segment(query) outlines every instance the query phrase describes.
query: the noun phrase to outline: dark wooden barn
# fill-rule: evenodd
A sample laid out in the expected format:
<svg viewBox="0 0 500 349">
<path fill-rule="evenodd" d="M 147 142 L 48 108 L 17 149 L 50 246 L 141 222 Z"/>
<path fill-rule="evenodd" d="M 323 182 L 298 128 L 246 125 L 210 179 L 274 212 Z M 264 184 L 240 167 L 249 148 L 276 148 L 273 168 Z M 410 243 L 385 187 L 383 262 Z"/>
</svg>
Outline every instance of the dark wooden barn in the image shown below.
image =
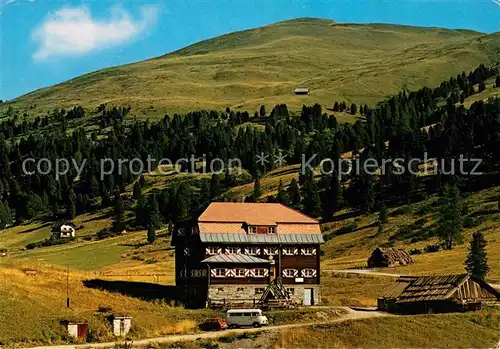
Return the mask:
<svg viewBox="0 0 500 349">
<path fill-rule="evenodd" d="M 457 312 L 480 309 L 483 305 L 496 303 L 500 301 L 500 293 L 484 281 L 474 277 L 469 274 L 463 274 L 459 275 L 428 276 L 416 277 L 400 277 L 395 284 L 382 295 L 378 300 L 378 308 L 389 312 L 413 314 L 432 313 Z"/>
<path fill-rule="evenodd" d="M 374 250 L 369 258 L 367 263 L 369 268 L 382 267 L 394 267 L 400 265 L 404 265 L 413 264 L 414 262 L 412 258 L 409 253 L 401 249 L 393 248 L 387 248 L 379 247 Z"/>
</svg>

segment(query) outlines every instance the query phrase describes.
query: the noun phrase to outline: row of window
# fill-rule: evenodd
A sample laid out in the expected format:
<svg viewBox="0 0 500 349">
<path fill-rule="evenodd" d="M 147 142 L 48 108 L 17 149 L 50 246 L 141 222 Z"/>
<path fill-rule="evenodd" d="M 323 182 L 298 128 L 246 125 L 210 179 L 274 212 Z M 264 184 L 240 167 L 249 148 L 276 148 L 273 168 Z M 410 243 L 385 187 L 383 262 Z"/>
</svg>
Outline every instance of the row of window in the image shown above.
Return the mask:
<svg viewBox="0 0 500 349">
<path fill-rule="evenodd" d="M 308 268 L 300 270 L 300 277 L 307 278 L 317 277 L 317 273 L 316 269 Z M 282 274 L 283 278 L 294 278 L 299 277 L 299 270 L 297 269 L 283 269 Z"/>
<path fill-rule="evenodd" d="M 242 278 L 249 277 L 260 278 L 267 277 L 269 272 L 268 269 L 262 268 L 247 269 L 241 268 L 236 268 L 232 269 L 228 268 L 215 268 L 211 270 L 211 276 L 217 278 L 228 278 L 232 277 L 237 278 Z M 282 277 L 287 278 L 295 278 L 299 277 L 306 278 L 312 278 L 317 276 L 317 270 L 310 268 L 306 268 L 299 271 L 298 269 L 283 269 L 282 273 Z"/>
<path fill-rule="evenodd" d="M 223 248 L 221 247 L 215 247 L 211 246 L 206 248 L 206 254 L 210 255 L 223 254 L 241 254 L 243 253 L 249 255 L 260 255 L 262 250 L 264 255 L 278 255 L 279 251 L 279 247 L 268 247 L 261 249 L 261 247 L 247 247 L 243 248 L 231 246 Z M 282 247 L 282 254 L 290 256 L 291 255 L 316 255 L 316 248 L 312 247 L 305 247 L 301 248 L 295 247 Z"/>
<path fill-rule="evenodd" d="M 264 293 L 265 292 L 265 288 L 255 288 L 255 295 L 260 295 Z M 295 293 L 295 288 L 286 288 L 287 292 L 291 295 L 294 295 Z M 217 290 L 217 293 L 226 293 L 226 291 L 223 287 L 219 287 Z M 244 292 L 245 290 L 245 288 L 241 287 L 242 288 L 237 288 L 237 292 Z"/>
<path fill-rule="evenodd" d="M 263 278 L 267 276 L 269 272 L 268 269 L 262 268 L 255 268 L 251 269 L 237 268 L 232 269 L 226 268 L 215 268 L 211 270 L 211 276 L 217 278 L 233 277 L 238 278 L 252 277 L 257 278 Z"/>
<path fill-rule="evenodd" d="M 248 233 L 251 234 L 275 234 L 276 232 L 276 227 L 274 226 L 248 226 Z"/>
</svg>

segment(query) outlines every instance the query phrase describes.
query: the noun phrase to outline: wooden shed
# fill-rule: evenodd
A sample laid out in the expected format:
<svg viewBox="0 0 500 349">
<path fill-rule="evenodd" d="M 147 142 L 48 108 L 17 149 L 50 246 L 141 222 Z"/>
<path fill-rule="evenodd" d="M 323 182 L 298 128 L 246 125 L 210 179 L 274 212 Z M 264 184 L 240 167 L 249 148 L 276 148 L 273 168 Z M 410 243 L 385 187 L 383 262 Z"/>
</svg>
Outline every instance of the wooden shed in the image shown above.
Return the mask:
<svg viewBox="0 0 500 349">
<path fill-rule="evenodd" d="M 389 312 L 415 314 L 428 313 L 457 312 L 462 311 L 475 310 L 481 308 L 484 304 L 488 304 L 500 302 L 500 293 L 484 281 L 468 274 L 462 274 L 460 275 L 426 276 L 416 277 L 400 277 L 395 284 L 384 293 L 378 300 L 378 308 Z"/>
<path fill-rule="evenodd" d="M 401 249 L 393 248 L 387 248 L 379 247 L 374 250 L 369 258 L 367 263 L 369 268 L 380 267 L 394 267 L 400 265 L 404 265 L 413 264 L 414 262 L 412 258 L 409 253 Z"/>
</svg>

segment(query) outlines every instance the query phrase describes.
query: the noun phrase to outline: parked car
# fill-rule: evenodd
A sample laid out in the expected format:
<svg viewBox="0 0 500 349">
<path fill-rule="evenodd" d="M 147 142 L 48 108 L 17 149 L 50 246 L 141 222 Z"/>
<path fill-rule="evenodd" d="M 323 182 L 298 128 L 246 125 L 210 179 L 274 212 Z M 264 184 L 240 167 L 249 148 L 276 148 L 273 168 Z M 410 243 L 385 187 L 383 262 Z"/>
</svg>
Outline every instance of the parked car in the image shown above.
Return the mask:
<svg viewBox="0 0 500 349">
<path fill-rule="evenodd" d="M 243 326 L 251 326 L 258 327 L 263 326 L 268 324 L 268 318 L 263 314 L 261 309 L 233 309 L 227 311 L 226 318 L 227 325 L 232 328 Z"/>
<path fill-rule="evenodd" d="M 220 318 L 210 318 L 212 319 L 208 319 L 202 323 L 200 327 L 202 330 L 209 331 L 218 331 L 227 329 L 228 327 L 227 322 Z"/>
</svg>

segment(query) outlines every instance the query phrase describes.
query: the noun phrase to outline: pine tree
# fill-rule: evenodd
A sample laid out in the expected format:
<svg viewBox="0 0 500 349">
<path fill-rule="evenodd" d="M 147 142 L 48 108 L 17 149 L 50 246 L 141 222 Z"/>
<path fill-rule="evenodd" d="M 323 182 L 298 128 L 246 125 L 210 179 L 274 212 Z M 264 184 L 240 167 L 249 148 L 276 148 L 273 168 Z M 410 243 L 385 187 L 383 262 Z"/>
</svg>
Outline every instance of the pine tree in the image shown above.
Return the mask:
<svg viewBox="0 0 500 349">
<path fill-rule="evenodd" d="M 483 81 L 482 81 L 479 83 L 478 92 L 481 92 L 485 90 L 486 88 L 485 82 Z"/>
<path fill-rule="evenodd" d="M 288 199 L 285 191 L 283 187 L 282 180 L 280 179 L 279 185 L 278 187 L 278 191 L 276 199 L 277 202 L 280 203 L 287 205 L 288 205 Z"/>
<path fill-rule="evenodd" d="M 340 109 L 339 103 L 337 102 L 335 102 L 333 107 L 333 111 L 338 112 Z"/>
<path fill-rule="evenodd" d="M 317 217 L 321 215 L 321 201 L 318 189 L 316 183 L 312 182 L 305 185 L 303 204 L 305 213 L 314 217 Z"/>
<path fill-rule="evenodd" d="M 142 190 L 140 185 L 138 181 L 136 182 L 135 183 L 133 189 L 133 198 L 137 200 L 142 196 Z"/>
<path fill-rule="evenodd" d="M 350 112 L 353 116 L 354 115 L 357 113 L 357 108 L 356 104 L 352 103 L 350 108 Z"/>
<path fill-rule="evenodd" d="M 142 189 L 143 187 L 144 189 L 145 184 L 146 186 L 146 181 L 144 175 L 141 175 L 139 178 L 139 183 Z"/>
<path fill-rule="evenodd" d="M 221 193 L 221 185 L 219 176 L 215 173 L 213 173 L 210 182 L 210 199 L 212 199 L 220 195 Z"/>
<path fill-rule="evenodd" d="M 138 200 L 136 205 L 135 208 L 135 218 L 136 224 L 142 226 L 146 226 L 147 224 L 147 213 L 146 200 L 144 196 L 141 196 Z"/>
<path fill-rule="evenodd" d="M 151 225 L 148 226 L 147 235 L 147 240 L 149 243 L 153 243 L 156 239 L 156 233 L 154 227 Z"/>
<path fill-rule="evenodd" d="M 264 105 L 261 105 L 259 110 L 259 114 L 262 118 L 263 117 L 266 115 L 266 110 Z"/>
<path fill-rule="evenodd" d="M 260 183 L 260 179 L 257 177 L 254 182 L 253 196 L 255 201 L 258 201 L 261 195 Z"/>
<path fill-rule="evenodd" d="M 149 196 L 148 201 L 148 208 L 147 206 L 148 214 L 148 225 L 154 228 L 159 228 L 161 225 L 161 221 L 159 211 L 158 203 L 155 192 L 153 194 Z"/>
<path fill-rule="evenodd" d="M 379 220 L 382 224 L 386 224 L 388 220 L 388 212 L 387 208 L 383 203 L 380 207 L 379 218 Z"/>
<path fill-rule="evenodd" d="M 482 232 L 478 231 L 473 234 L 470 244 L 469 251 L 465 263 L 467 272 L 480 279 L 484 280 L 489 270 L 489 267 L 487 262 L 486 241 L 483 236 Z"/>
<path fill-rule="evenodd" d="M 446 185 L 444 189 L 444 196 L 441 200 L 440 205 L 437 232 L 446 249 L 452 249 L 454 244 L 462 242 L 462 204 L 459 190 L 456 186 Z"/>
<path fill-rule="evenodd" d="M 497 75 L 495 83 L 495 86 L 498 88 L 500 88 L 500 75 Z"/>
<path fill-rule="evenodd" d="M 288 196 L 290 203 L 291 206 L 297 209 L 301 202 L 300 190 L 296 180 L 297 179 L 293 178 L 288 188 Z"/>
<path fill-rule="evenodd" d="M 113 214 L 112 229 L 115 233 L 119 233 L 120 232 L 124 229 L 124 217 L 123 217 L 125 210 L 123 201 L 120 194 L 118 190 L 116 190 L 115 193 L 114 201 Z"/>
</svg>

